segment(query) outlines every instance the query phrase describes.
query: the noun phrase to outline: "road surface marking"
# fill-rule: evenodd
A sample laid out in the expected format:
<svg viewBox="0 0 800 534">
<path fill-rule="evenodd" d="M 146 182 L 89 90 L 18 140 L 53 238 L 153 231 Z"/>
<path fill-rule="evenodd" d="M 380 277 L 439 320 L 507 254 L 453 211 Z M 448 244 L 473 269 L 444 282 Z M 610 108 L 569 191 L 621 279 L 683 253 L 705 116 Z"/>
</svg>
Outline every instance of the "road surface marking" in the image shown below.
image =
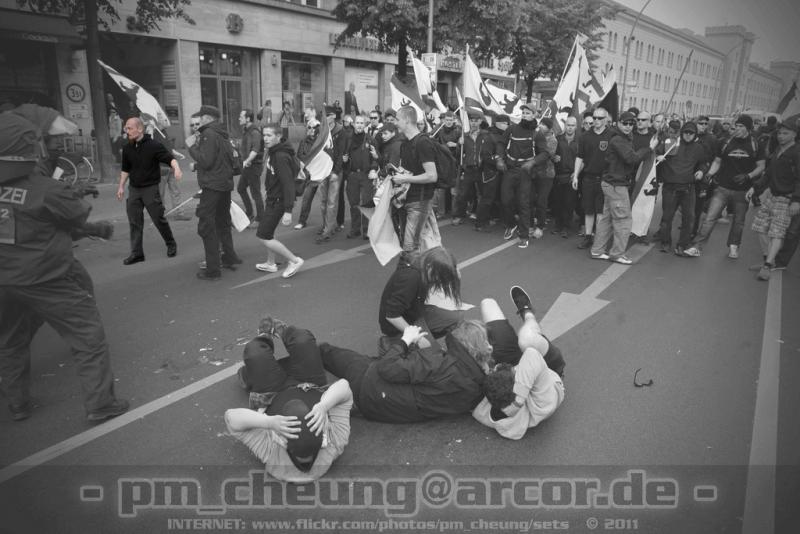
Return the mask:
<svg viewBox="0 0 800 534">
<path fill-rule="evenodd" d="M 0 469 L 0 484 L 5 482 L 33 468 L 59 457 L 127 425 L 216 384 L 236 374 L 242 363 L 238 362 L 207 377 L 129 411 L 124 414 L 51 446 L 10 465 Z M 469 266 L 509 247 L 508 242 L 477 255 L 462 262 L 459 266 Z M 355 253 L 370 248 L 369 243 L 343 252 Z M 269 275 L 273 277 L 280 274 Z"/>
<path fill-rule="evenodd" d="M 581 294 L 561 293 L 540 322 L 542 330 L 552 341 L 556 339 L 604 308 L 610 301 L 596 298 L 632 266 L 613 263 L 602 272 Z M 642 246 L 636 245 L 630 249 L 630 258 L 636 262 L 652 249 L 653 245 Z"/>
<path fill-rule="evenodd" d="M 762 347 L 748 469 L 742 534 L 772 534 L 775 530 L 775 493 L 778 425 L 781 318 L 782 272 L 774 271 L 769 281 L 762 340 Z"/>
</svg>

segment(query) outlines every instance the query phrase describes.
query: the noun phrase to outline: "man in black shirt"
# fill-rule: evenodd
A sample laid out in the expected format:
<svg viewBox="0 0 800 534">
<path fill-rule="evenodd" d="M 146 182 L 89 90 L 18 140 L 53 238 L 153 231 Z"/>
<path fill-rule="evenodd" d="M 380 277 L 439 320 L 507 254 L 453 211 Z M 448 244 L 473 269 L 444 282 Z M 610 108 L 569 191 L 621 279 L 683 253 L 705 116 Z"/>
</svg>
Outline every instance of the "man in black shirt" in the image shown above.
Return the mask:
<svg viewBox="0 0 800 534">
<path fill-rule="evenodd" d="M 159 185 L 161 178 L 160 167 L 161 163 L 171 166 L 178 181 L 182 178 L 182 172 L 178 163 L 164 146 L 145 134 L 143 121 L 138 117 L 132 117 L 126 121 L 125 130 L 128 137 L 128 143 L 123 149 L 121 171 L 117 197 L 121 201 L 124 196 L 124 184 L 130 179 L 127 212 L 130 227 L 131 253 L 123 262 L 124 265 L 131 265 L 145 260 L 142 243 L 144 225 L 143 208 L 147 209 L 151 219 L 167 245 L 167 257 L 174 257 L 177 252 L 177 246 L 170 227 L 164 215 L 165 211 L 159 191 Z"/>
</svg>

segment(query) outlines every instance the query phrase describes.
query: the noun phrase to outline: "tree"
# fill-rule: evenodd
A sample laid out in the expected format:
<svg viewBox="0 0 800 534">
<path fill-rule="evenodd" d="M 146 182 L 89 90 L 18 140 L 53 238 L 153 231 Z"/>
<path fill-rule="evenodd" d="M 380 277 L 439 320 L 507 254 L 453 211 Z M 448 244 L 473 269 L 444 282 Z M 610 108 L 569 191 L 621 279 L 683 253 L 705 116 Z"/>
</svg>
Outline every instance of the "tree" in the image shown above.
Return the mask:
<svg viewBox="0 0 800 534">
<path fill-rule="evenodd" d="M 618 10 L 603 0 L 532 0 L 524 3 L 523 14 L 513 36 L 513 42 L 509 55 L 513 61 L 511 73 L 517 74 L 525 80 L 527 87 L 527 101 L 531 99 L 534 80 L 545 75 L 553 80 L 559 79 L 566 63 L 577 33 L 582 33 L 589 39 L 583 44 L 587 51 L 587 58 L 591 61 L 598 56 L 592 52 L 601 46 L 603 19 L 613 18 Z"/>
<path fill-rule="evenodd" d="M 120 20 L 116 6 L 123 0 L 16 0 L 20 7 L 28 7 L 32 12 L 67 16 L 71 24 L 84 27 L 82 32 L 85 36 L 91 101 L 93 112 L 93 123 L 98 152 L 98 165 L 101 178 L 111 177 L 113 156 L 111 149 L 103 88 L 101 67 L 97 61 L 100 57 L 99 30 L 101 26 L 107 30 L 111 24 Z M 145 33 L 153 29 L 160 29 L 158 23 L 165 18 L 179 18 L 191 24 L 195 24 L 185 11 L 185 6 L 190 5 L 190 0 L 137 0 L 136 9 L 136 29 Z"/>
<path fill-rule="evenodd" d="M 521 13 L 521 0 L 496 0 L 489 2 L 482 0 L 435 0 L 434 5 L 434 50 L 464 50 L 465 45 L 469 43 L 471 52 L 480 57 L 486 57 L 508 50 L 511 43 L 509 29 L 516 27 L 516 20 Z M 379 39 L 381 51 L 390 51 L 397 47 L 399 77 L 404 78 L 406 74 L 407 46 L 419 52 L 426 49 L 429 0 L 341 0 L 331 12 L 338 20 L 348 24 L 337 40 L 337 45 L 348 37 L 356 35 L 372 36 Z"/>
</svg>

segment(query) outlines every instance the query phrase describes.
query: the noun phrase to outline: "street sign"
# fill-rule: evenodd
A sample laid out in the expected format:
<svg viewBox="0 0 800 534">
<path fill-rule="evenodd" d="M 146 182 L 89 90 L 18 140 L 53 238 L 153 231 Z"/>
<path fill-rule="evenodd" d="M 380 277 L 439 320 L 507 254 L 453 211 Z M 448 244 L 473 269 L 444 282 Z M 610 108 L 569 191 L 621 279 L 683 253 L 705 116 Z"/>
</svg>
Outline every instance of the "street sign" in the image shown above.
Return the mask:
<svg viewBox="0 0 800 534">
<path fill-rule="evenodd" d="M 431 73 L 431 79 L 435 84 L 438 79 L 438 72 L 437 65 L 438 59 L 436 53 L 421 53 L 421 60 L 426 67 L 428 67 Z"/>
</svg>

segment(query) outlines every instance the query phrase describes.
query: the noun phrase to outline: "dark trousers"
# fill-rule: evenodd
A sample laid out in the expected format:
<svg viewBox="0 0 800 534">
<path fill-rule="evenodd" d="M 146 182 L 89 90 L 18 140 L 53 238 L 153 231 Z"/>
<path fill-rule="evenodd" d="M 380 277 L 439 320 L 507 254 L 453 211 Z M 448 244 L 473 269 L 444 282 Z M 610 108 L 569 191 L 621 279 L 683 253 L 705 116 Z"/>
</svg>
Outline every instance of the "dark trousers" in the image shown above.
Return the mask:
<svg viewBox="0 0 800 534">
<path fill-rule="evenodd" d="M 361 212 L 359 206 L 368 204 L 372 201 L 374 194 L 374 189 L 373 184 L 366 173 L 361 171 L 351 171 L 348 176 L 347 189 L 348 203 L 350 204 L 351 218 L 351 232 L 355 234 L 360 233 L 366 233 L 369 221 Z"/>
<path fill-rule="evenodd" d="M 342 179 L 339 189 L 338 196 L 337 213 L 336 218 L 337 226 L 341 228 L 344 224 L 345 216 L 345 193 L 349 178 L 349 172 L 343 170 Z"/>
<path fill-rule="evenodd" d="M 530 201 L 532 218 L 531 223 L 535 222 L 536 227 L 541 228 L 545 226 L 547 214 L 548 202 L 553 185 L 554 179 L 545 177 L 543 171 L 538 171 L 533 174 L 531 184 Z"/>
<path fill-rule="evenodd" d="M 146 209 L 153 223 L 161 235 L 167 246 L 174 245 L 175 241 L 170 227 L 164 215 L 165 211 L 158 184 L 144 187 L 129 187 L 129 193 L 126 207 L 130 230 L 131 254 L 135 256 L 143 256 L 144 209 Z"/>
<path fill-rule="evenodd" d="M 477 182 L 479 192 L 478 201 L 476 209 L 476 226 L 481 227 L 488 225 L 491 217 L 492 207 L 496 202 L 500 190 L 499 185 L 502 175 L 493 168 L 491 169 L 484 169 L 479 175 Z"/>
<path fill-rule="evenodd" d="M 681 211 L 681 228 L 677 246 L 683 249 L 690 246 L 692 230 L 694 225 L 696 194 L 694 184 L 675 184 L 665 183 L 662 188 L 662 217 L 659 232 L 659 238 L 662 243 L 671 246 L 672 240 L 671 236 L 674 216 L 679 206 Z"/>
<path fill-rule="evenodd" d="M 206 265 L 206 272 L 213 275 L 220 272 L 221 262 L 237 260 L 237 255 L 234 249 L 231 230 L 232 226 L 230 214 L 231 191 L 219 191 L 203 188 L 196 212 L 198 219 L 198 234 L 202 239 L 205 251 Z M 222 249 L 222 257 L 220 257 L 220 245 Z"/>
<path fill-rule="evenodd" d="M 261 191 L 260 177 L 262 169 L 262 165 L 253 163 L 248 167 L 242 169 L 242 173 L 239 180 L 237 190 L 241 198 L 245 212 L 249 219 L 253 220 L 255 214 L 255 220 L 259 222 L 263 214 L 264 206 L 263 197 Z M 252 203 L 249 196 L 252 195 Z M 252 205 L 255 204 L 255 212 Z"/>
<path fill-rule="evenodd" d="M 306 185 L 305 189 L 303 192 L 301 203 L 301 208 L 298 222 L 305 225 L 307 223 L 314 197 L 321 182 L 315 182 L 309 181 Z"/>
<path fill-rule="evenodd" d="M 288 352 L 288 358 L 275 359 L 274 342 L 272 338 L 259 336 L 245 345 L 244 353 L 245 367 L 243 377 L 249 390 L 259 393 L 276 392 L 303 383 L 312 383 L 318 386 L 325 386 L 327 381 L 316 339 L 309 330 L 288 326 L 282 340 Z"/>
<path fill-rule="evenodd" d="M 325 370 L 337 377 L 346 379 L 349 383 L 354 396 L 354 401 L 358 407 L 359 401 L 360 391 L 363 379 L 366 372 L 373 360 L 366 356 L 349 349 L 337 347 L 323 342 L 319 347 L 320 355 Z"/>
<path fill-rule="evenodd" d="M 578 197 L 577 196 L 578 192 L 572 188 L 570 176 L 563 184 L 563 180 L 554 182 L 553 191 L 553 211 L 555 220 L 556 228 L 561 230 L 565 230 L 571 227 L 577 203 Z"/>
<path fill-rule="evenodd" d="M 791 260 L 800 242 L 800 215 L 795 215 L 792 219 L 785 235 L 784 242 L 775 260 L 776 265 L 787 266 Z"/>
<path fill-rule="evenodd" d="M 36 332 L 43 323 L 47 322 L 69 345 L 77 365 L 77 370 L 84 396 L 84 405 L 87 412 L 99 409 L 114 401 L 114 381 L 110 365 L 110 356 L 102 322 L 93 293 L 91 278 L 80 263 L 73 259 L 68 272 L 60 277 L 40 284 L 29 286 L 0 286 L 0 369 L 1 385 L 10 404 L 21 405 L 30 401 L 30 345 Z"/>
<path fill-rule="evenodd" d="M 472 201 L 476 196 L 476 189 L 481 181 L 481 171 L 479 167 L 475 166 L 465 168 L 458 188 L 455 205 L 455 209 L 453 215 L 458 218 L 462 218 L 466 217 L 466 210 L 468 202 Z"/>
<path fill-rule="evenodd" d="M 529 171 L 519 166 L 506 170 L 501 187 L 501 200 L 503 208 L 503 218 L 506 229 L 518 225 L 518 234 L 524 239 L 528 238 L 530 215 L 531 176 Z M 513 217 L 518 214 L 518 221 Z"/>
</svg>

